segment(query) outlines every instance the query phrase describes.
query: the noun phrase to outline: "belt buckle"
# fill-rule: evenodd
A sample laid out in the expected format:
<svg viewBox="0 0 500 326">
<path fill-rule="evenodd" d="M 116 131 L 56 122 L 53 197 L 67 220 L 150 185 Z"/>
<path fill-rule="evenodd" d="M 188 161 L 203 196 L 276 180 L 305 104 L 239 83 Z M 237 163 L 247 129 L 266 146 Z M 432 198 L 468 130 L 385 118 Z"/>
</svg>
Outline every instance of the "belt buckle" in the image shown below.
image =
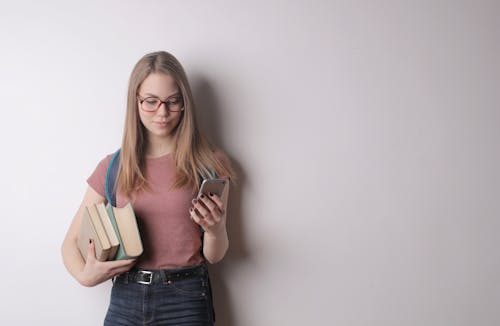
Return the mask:
<svg viewBox="0 0 500 326">
<path fill-rule="evenodd" d="M 148 281 L 138 280 L 137 283 L 143 284 L 150 285 L 153 279 L 152 274 L 153 276 L 153 272 L 149 271 L 144 271 L 140 270 L 142 271 L 138 271 L 138 274 L 144 275 L 148 275 L 146 276 L 150 278 L 149 279 Z"/>
</svg>

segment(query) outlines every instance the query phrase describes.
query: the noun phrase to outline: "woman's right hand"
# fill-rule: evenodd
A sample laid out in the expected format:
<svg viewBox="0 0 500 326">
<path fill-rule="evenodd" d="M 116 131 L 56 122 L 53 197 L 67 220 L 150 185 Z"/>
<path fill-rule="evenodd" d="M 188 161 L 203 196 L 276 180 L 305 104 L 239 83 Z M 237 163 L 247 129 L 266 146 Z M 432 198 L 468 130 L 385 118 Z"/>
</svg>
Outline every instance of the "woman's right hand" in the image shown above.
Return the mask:
<svg viewBox="0 0 500 326">
<path fill-rule="evenodd" d="M 136 259 L 119 260 L 102 262 L 96 259 L 95 247 L 93 240 L 89 245 L 88 252 L 85 265 L 77 280 L 84 286 L 91 287 L 101 283 L 131 269 L 135 263 Z"/>
</svg>

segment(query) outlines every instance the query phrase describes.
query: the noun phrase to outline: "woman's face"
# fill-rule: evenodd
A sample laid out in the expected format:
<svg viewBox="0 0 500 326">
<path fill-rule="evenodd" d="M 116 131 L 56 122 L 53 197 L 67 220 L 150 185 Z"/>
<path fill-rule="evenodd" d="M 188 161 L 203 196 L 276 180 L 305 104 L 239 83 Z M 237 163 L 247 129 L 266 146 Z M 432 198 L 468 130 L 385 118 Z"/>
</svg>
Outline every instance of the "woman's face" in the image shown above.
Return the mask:
<svg viewBox="0 0 500 326">
<path fill-rule="evenodd" d="M 154 138 L 163 138 L 167 139 L 173 136 L 173 132 L 179 123 L 182 115 L 182 111 L 176 112 L 172 112 L 167 108 L 165 103 L 162 103 L 156 111 L 151 112 L 142 110 L 140 101 L 138 99 L 139 113 L 140 119 L 148 133 L 149 139 Z M 152 73 L 143 81 L 138 91 L 138 97 L 142 99 L 153 97 L 165 101 L 172 103 L 176 103 L 176 94 L 182 99 L 182 95 L 176 82 L 171 76 L 160 73 Z M 175 105 L 170 104 L 171 108 L 175 109 Z"/>
</svg>

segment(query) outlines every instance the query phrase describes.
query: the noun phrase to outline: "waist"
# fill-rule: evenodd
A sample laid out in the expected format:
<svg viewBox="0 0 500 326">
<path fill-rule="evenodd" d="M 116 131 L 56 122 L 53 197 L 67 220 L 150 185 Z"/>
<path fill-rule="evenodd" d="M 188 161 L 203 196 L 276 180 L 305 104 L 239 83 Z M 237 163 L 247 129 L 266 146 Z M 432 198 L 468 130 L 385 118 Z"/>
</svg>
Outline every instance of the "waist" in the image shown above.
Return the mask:
<svg viewBox="0 0 500 326">
<path fill-rule="evenodd" d="M 127 272 L 123 273 L 116 277 L 116 280 L 127 283 L 132 282 L 149 285 L 154 284 L 168 283 L 180 280 L 188 279 L 206 275 L 208 272 L 206 265 L 203 263 L 199 265 L 170 269 L 150 269 L 134 268 Z"/>
</svg>

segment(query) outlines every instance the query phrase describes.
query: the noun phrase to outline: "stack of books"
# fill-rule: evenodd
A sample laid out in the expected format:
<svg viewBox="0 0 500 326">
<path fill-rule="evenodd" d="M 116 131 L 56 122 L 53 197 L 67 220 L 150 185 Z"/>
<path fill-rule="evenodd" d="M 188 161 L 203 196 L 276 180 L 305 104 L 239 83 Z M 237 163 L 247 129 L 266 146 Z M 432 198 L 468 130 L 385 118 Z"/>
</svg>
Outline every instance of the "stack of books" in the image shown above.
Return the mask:
<svg viewBox="0 0 500 326">
<path fill-rule="evenodd" d="M 85 207 L 84 214 L 78 237 L 78 247 L 84 259 L 86 259 L 89 245 L 89 241 L 91 238 L 95 245 L 96 258 L 100 261 L 128 259 L 140 256 L 143 252 L 143 248 L 136 217 L 130 202 L 122 208 L 118 208 L 108 204 L 106 207 L 103 202 L 90 206 Z"/>
</svg>

